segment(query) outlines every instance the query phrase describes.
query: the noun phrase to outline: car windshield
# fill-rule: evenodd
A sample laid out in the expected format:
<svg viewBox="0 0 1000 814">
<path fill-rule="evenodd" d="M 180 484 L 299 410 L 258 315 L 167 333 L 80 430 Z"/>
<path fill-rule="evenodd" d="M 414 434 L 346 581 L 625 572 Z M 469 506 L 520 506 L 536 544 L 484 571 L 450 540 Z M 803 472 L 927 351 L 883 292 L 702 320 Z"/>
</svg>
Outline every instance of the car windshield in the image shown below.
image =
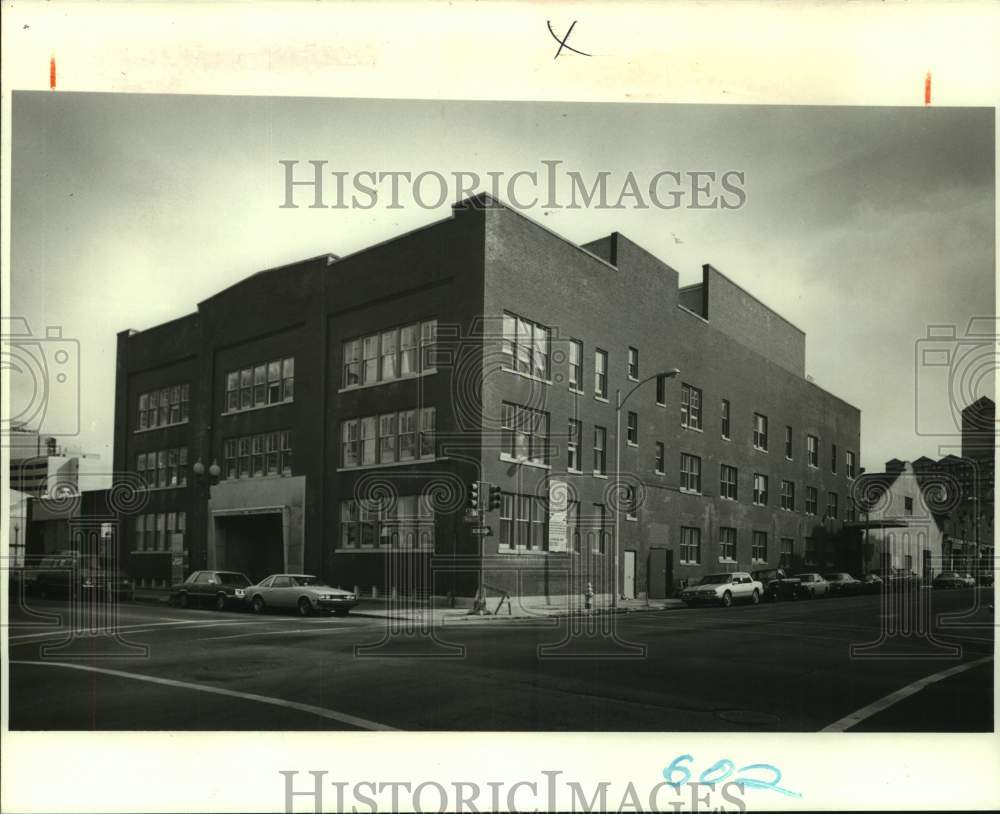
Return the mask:
<svg viewBox="0 0 1000 814">
<path fill-rule="evenodd" d="M 811 573 L 802 573 L 795 575 L 802 581 L 814 581 L 815 575 Z"/>
<path fill-rule="evenodd" d="M 221 572 L 217 575 L 222 585 L 237 587 L 246 587 L 250 585 L 249 579 L 244 575 L 240 573 L 230 572 Z"/>
<path fill-rule="evenodd" d="M 732 574 L 714 574 L 702 577 L 698 584 L 703 585 L 723 584 L 728 583 L 732 580 Z"/>
<path fill-rule="evenodd" d="M 292 584 L 296 586 L 329 587 L 323 579 L 313 576 L 299 575 L 290 577 Z"/>
</svg>

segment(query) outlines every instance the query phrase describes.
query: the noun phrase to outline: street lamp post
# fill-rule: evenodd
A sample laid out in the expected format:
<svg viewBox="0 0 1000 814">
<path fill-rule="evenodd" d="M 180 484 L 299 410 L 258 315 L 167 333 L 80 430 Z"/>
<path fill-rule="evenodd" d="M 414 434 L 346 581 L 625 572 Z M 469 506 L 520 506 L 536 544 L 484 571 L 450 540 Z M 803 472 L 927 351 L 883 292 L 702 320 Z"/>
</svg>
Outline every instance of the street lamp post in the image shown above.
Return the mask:
<svg viewBox="0 0 1000 814">
<path fill-rule="evenodd" d="M 636 383 L 623 398 L 620 387 L 616 389 L 616 435 L 615 488 L 618 492 L 618 497 L 615 508 L 615 525 L 613 565 L 612 609 L 618 610 L 619 605 L 619 564 L 620 548 L 619 544 L 621 512 L 621 463 L 620 459 L 621 451 L 621 411 L 628 398 L 642 385 L 654 379 L 664 379 L 673 378 L 679 375 L 680 370 L 675 368 L 669 371 L 652 375 Z"/>
</svg>

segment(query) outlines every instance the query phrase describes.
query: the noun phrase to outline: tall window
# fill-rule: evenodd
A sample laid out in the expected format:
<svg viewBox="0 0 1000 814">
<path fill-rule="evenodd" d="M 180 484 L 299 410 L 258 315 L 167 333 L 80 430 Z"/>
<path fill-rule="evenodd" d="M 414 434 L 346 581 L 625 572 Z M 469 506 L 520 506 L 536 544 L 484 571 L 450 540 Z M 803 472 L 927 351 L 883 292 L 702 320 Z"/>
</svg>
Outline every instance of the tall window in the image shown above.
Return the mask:
<svg viewBox="0 0 1000 814">
<path fill-rule="evenodd" d="M 292 469 L 291 432 L 284 430 L 226 439 L 223 445 L 224 466 L 223 471 L 226 479 L 233 479 L 271 475 L 291 475 Z M 342 442 L 342 455 L 357 455 L 357 440 Z"/>
<path fill-rule="evenodd" d="M 794 548 L 794 540 L 791 538 L 780 538 L 779 567 L 786 568 L 791 567 L 792 563 Z"/>
<path fill-rule="evenodd" d="M 814 467 L 818 467 L 818 437 L 811 435 L 807 435 L 807 461 L 809 466 Z"/>
<path fill-rule="evenodd" d="M 690 385 L 686 384 L 682 384 L 681 393 L 681 425 L 687 428 L 701 430 L 702 426 L 701 390 Z"/>
<path fill-rule="evenodd" d="M 684 527 L 682 526 L 680 530 L 681 534 L 679 551 L 680 561 L 683 564 L 699 564 L 701 561 L 701 529 L 693 527 Z"/>
<path fill-rule="evenodd" d="M 913 497 L 904 497 L 904 516 L 913 516 Z"/>
<path fill-rule="evenodd" d="M 816 515 L 818 508 L 818 491 L 816 487 L 806 486 L 805 507 L 805 513 L 809 515 Z"/>
<path fill-rule="evenodd" d="M 579 340 L 571 339 L 569 343 L 569 389 L 577 391 L 582 391 L 582 369 L 583 345 Z"/>
<path fill-rule="evenodd" d="M 727 399 L 722 399 L 721 404 L 721 437 L 728 440 L 731 438 L 731 428 L 730 423 L 731 419 L 730 412 L 730 403 Z"/>
<path fill-rule="evenodd" d="M 781 509 L 791 511 L 795 511 L 795 486 L 794 482 L 787 480 L 782 480 L 781 485 Z"/>
<path fill-rule="evenodd" d="M 626 440 L 629 445 L 638 445 L 638 417 L 636 412 L 629 411 L 627 415 L 627 423 Z"/>
<path fill-rule="evenodd" d="M 532 495 L 503 493 L 501 503 L 500 545 L 512 549 L 546 551 L 548 547 L 547 524 L 549 511 L 547 501 Z"/>
<path fill-rule="evenodd" d="M 724 499 L 738 500 L 738 471 L 736 467 L 723 464 L 720 467 L 720 497 Z"/>
<path fill-rule="evenodd" d="M 567 500 L 567 527 L 573 551 L 577 552 L 581 552 L 581 529 L 580 502 L 576 500 Z"/>
<path fill-rule="evenodd" d="M 836 444 L 831 444 L 831 470 L 835 475 L 837 471 L 837 457 L 838 457 Z"/>
<path fill-rule="evenodd" d="M 662 375 L 656 377 L 656 404 L 660 406 L 666 406 L 666 391 L 667 377 Z"/>
<path fill-rule="evenodd" d="M 143 393 L 138 396 L 137 428 L 141 430 L 183 423 L 189 421 L 190 405 L 190 384 L 184 383 Z"/>
<path fill-rule="evenodd" d="M 234 370 L 226 372 L 226 412 L 233 412 L 294 401 L 294 357 L 285 357 L 238 370 Z"/>
<path fill-rule="evenodd" d="M 628 347 L 627 368 L 627 374 L 630 379 L 638 381 L 639 376 L 639 350 L 633 347 Z"/>
<path fill-rule="evenodd" d="M 347 468 L 411 461 L 420 458 L 434 458 L 434 407 L 430 408 L 414 409 L 346 420 L 341 423 L 341 468 Z M 286 456 L 283 445 L 279 452 L 283 460 Z M 286 454 L 290 462 L 290 446 Z"/>
<path fill-rule="evenodd" d="M 767 562 L 767 533 L 763 531 L 752 531 L 752 538 L 751 557 L 753 561 L 760 562 Z"/>
<path fill-rule="evenodd" d="M 501 350 L 504 357 L 504 366 L 508 369 L 547 380 L 549 376 L 549 354 L 550 332 L 548 327 L 504 311 L 503 320 L 503 335 Z"/>
<path fill-rule="evenodd" d="M 761 506 L 766 506 L 768 501 L 768 476 L 759 473 L 755 473 L 753 479 L 753 504 Z"/>
<path fill-rule="evenodd" d="M 608 355 L 606 351 L 599 349 L 595 349 L 594 369 L 595 377 L 595 395 L 601 398 L 607 398 L 608 392 L 607 367 L 608 363 Z"/>
<path fill-rule="evenodd" d="M 685 491 L 696 492 L 701 492 L 701 461 L 700 457 L 689 454 L 681 453 L 680 488 Z"/>
<path fill-rule="evenodd" d="M 720 558 L 725 561 L 735 561 L 736 555 L 737 529 L 733 527 L 729 527 L 721 526 L 719 532 Z"/>
<path fill-rule="evenodd" d="M 581 455 L 580 450 L 582 434 L 582 422 L 573 419 L 569 419 L 568 426 L 568 439 L 567 443 L 568 461 L 568 470 L 581 471 Z"/>
<path fill-rule="evenodd" d="M 849 522 L 855 522 L 857 519 L 857 515 L 856 504 L 854 500 L 850 495 L 847 498 L 845 510 L 845 519 Z"/>
<path fill-rule="evenodd" d="M 658 474 L 665 474 L 665 448 L 663 442 L 656 442 L 655 447 L 655 472 Z"/>
<path fill-rule="evenodd" d="M 829 492 L 827 496 L 827 500 L 826 517 L 834 519 L 838 518 L 839 506 L 839 497 L 837 493 L 833 492 Z"/>
<path fill-rule="evenodd" d="M 793 458 L 793 428 L 790 426 L 785 426 L 785 457 L 790 460 Z"/>
<path fill-rule="evenodd" d="M 607 435 L 605 427 L 595 426 L 594 431 L 593 458 L 593 473 L 606 474 L 606 455 Z"/>
<path fill-rule="evenodd" d="M 767 451 L 768 447 L 768 418 L 762 414 L 754 413 L 753 420 L 753 447 L 759 450 Z"/>
<path fill-rule="evenodd" d="M 806 563 L 811 564 L 816 562 L 817 558 L 817 549 L 816 540 L 810 536 L 805 539 L 805 546 L 804 559 Z"/>
<path fill-rule="evenodd" d="M 851 479 L 856 478 L 856 462 L 855 453 L 851 451 L 846 451 L 846 476 Z"/>
<path fill-rule="evenodd" d="M 145 481 L 147 488 L 169 488 L 187 486 L 188 452 L 187 446 L 143 453 L 136 455 L 136 471 Z"/>
<path fill-rule="evenodd" d="M 364 337 L 354 338 L 343 343 L 343 366 L 342 387 L 347 388 L 403 378 L 435 370 L 426 353 L 436 335 L 436 319 L 384 330 Z M 424 346 L 425 354 L 419 353 L 420 345 Z"/>
<path fill-rule="evenodd" d="M 547 453 L 549 429 L 549 413 L 507 402 L 502 402 L 502 450 L 509 456 L 518 460 L 525 460 L 542 464 L 547 463 Z"/>
</svg>

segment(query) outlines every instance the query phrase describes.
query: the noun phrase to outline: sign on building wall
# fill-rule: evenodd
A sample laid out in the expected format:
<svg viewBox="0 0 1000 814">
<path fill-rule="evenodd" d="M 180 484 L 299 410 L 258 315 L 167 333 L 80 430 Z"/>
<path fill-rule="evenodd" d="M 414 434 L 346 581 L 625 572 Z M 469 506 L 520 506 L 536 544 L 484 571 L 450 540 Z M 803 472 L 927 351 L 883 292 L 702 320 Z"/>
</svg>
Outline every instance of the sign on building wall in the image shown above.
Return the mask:
<svg viewBox="0 0 1000 814">
<path fill-rule="evenodd" d="M 549 552 L 566 552 L 568 547 L 567 532 L 568 487 L 564 481 L 552 479 L 549 483 Z"/>
</svg>

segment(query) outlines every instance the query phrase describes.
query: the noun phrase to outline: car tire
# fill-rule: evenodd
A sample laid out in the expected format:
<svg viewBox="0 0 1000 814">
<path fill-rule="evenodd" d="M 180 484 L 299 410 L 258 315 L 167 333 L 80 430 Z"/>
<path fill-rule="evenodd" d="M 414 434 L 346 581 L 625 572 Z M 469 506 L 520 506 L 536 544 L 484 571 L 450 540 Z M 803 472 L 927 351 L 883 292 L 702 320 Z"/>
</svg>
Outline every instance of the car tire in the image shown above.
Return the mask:
<svg viewBox="0 0 1000 814">
<path fill-rule="evenodd" d="M 754 605 L 758 605 L 760 601 L 760 596 L 758 591 L 754 590 L 751 597 L 751 603 Z"/>
<path fill-rule="evenodd" d="M 297 605 L 298 611 L 300 616 L 306 617 L 311 615 L 313 610 L 310 600 L 306 597 L 301 597 L 298 601 Z"/>
<path fill-rule="evenodd" d="M 183 609 L 189 607 L 189 598 L 187 592 L 183 592 L 179 594 L 177 602 L 179 607 Z"/>
<path fill-rule="evenodd" d="M 687 606 L 685 607 L 692 608 L 694 605 L 694 603 L 689 601 L 686 601 L 683 603 Z"/>
<path fill-rule="evenodd" d="M 731 592 L 727 591 L 723 594 L 722 601 L 722 606 L 727 608 L 732 606 L 732 597 Z"/>
<path fill-rule="evenodd" d="M 251 607 L 254 613 L 259 614 L 263 614 L 265 607 L 264 601 L 260 595 L 256 595 L 253 599 Z"/>
<path fill-rule="evenodd" d="M 227 604 L 227 599 L 225 594 L 218 594 L 215 599 L 214 607 L 218 611 L 225 611 Z"/>
</svg>

